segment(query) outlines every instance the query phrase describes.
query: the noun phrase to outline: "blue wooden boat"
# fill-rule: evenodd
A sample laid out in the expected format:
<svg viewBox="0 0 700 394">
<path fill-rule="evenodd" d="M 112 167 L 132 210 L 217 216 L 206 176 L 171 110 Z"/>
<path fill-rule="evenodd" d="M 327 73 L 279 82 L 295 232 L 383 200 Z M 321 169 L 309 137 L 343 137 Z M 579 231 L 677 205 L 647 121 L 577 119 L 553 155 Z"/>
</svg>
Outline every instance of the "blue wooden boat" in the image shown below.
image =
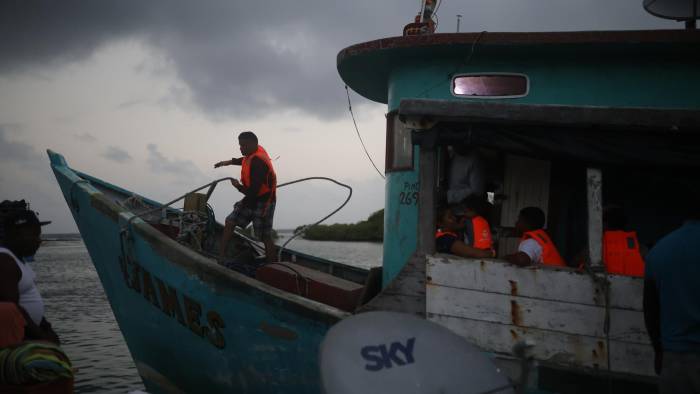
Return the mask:
<svg viewBox="0 0 700 394">
<path fill-rule="evenodd" d="M 115 316 L 138 370 L 149 392 L 266 393 L 311 393 L 320 391 L 318 356 L 319 345 L 329 327 L 350 313 L 343 310 L 273 287 L 245 274 L 219 265 L 207 251 L 216 251 L 221 225 L 209 222 L 209 234 L 198 249 L 177 241 L 174 236 L 177 222 L 184 219 L 181 212 L 70 168 L 60 154 L 49 151 L 51 165 L 97 271 Z M 283 260 L 327 275 L 364 286 L 369 271 L 286 250 L 282 254 Z M 239 233 L 228 252 L 240 266 L 257 263 L 261 247 L 253 240 Z"/>
</svg>

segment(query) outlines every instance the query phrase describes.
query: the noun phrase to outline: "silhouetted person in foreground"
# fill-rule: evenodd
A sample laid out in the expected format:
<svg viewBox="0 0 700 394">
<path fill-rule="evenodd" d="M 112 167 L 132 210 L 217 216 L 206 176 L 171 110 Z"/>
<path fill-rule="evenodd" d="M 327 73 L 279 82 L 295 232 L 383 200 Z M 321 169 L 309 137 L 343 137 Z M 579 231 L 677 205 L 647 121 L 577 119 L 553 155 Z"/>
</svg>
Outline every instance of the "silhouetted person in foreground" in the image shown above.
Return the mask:
<svg viewBox="0 0 700 394">
<path fill-rule="evenodd" d="M 700 212 L 696 212 L 686 223 L 660 240 L 645 256 L 644 311 L 645 322 L 655 353 L 655 370 L 659 375 L 659 390 L 661 394 L 674 393 L 700 393 Z"/>
</svg>

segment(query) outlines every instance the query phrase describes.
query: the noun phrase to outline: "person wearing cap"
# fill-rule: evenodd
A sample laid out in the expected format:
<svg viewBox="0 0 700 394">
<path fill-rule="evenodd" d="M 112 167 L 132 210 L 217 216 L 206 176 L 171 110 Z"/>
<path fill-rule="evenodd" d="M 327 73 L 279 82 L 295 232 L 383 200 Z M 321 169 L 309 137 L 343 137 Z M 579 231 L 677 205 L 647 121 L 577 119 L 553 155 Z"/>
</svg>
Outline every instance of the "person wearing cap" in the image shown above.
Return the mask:
<svg viewBox="0 0 700 394">
<path fill-rule="evenodd" d="M 257 135 L 249 131 L 244 131 L 238 136 L 240 150 L 242 157 L 216 163 L 213 168 L 232 165 L 241 165 L 241 180 L 234 179 L 230 182 L 239 191 L 244 194 L 244 198 L 235 204 L 232 212 L 227 216 L 220 246 L 219 259 L 224 262 L 226 248 L 233 235 L 234 227 L 245 228 L 252 220 L 254 235 L 264 242 L 265 248 L 266 260 L 273 263 L 276 259 L 274 242 L 272 235 L 272 228 L 276 199 L 276 175 L 270 157 L 262 146 L 258 145 Z"/>
<path fill-rule="evenodd" d="M 8 302 L 16 305 L 24 318 L 25 323 L 24 338 L 34 340 L 44 340 L 60 344 L 59 337 L 54 331 L 44 315 L 44 302 L 35 283 L 35 273 L 27 263 L 25 259 L 34 255 L 40 246 L 41 240 L 41 226 L 51 222 L 40 222 L 34 212 L 27 210 L 10 213 L 2 222 L 4 233 L 4 239 L 0 248 L 0 302 Z"/>
</svg>

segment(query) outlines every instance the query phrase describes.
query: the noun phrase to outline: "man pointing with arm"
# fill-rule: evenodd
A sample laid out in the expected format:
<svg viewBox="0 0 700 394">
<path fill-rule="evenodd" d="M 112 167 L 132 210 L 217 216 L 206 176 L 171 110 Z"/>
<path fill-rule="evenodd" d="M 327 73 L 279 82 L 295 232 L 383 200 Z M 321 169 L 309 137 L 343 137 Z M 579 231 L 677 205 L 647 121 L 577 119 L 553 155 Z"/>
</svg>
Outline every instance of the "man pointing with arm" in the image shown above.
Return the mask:
<svg viewBox="0 0 700 394">
<path fill-rule="evenodd" d="M 232 185 L 244 194 L 244 198 L 235 204 L 232 212 L 227 216 L 219 252 L 220 261 L 224 260 L 227 245 L 233 235 L 234 227 L 238 226 L 244 229 L 252 220 L 254 233 L 265 245 L 266 258 L 268 262 L 275 262 L 275 247 L 272 237 L 272 228 L 276 198 L 276 176 L 269 155 L 258 143 L 257 136 L 248 130 L 239 134 L 239 144 L 242 157 L 216 163 L 213 168 L 231 165 L 241 165 L 241 182 L 235 179 L 231 181 Z"/>
</svg>

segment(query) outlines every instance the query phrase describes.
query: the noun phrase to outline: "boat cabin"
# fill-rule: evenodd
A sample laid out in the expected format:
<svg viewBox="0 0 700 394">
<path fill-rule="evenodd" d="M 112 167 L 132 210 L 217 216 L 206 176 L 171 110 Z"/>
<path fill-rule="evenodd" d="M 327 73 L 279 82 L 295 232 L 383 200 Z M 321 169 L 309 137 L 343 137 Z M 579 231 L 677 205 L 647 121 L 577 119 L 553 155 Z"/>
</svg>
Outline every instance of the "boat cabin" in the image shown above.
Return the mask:
<svg viewBox="0 0 700 394">
<path fill-rule="evenodd" d="M 700 196 L 700 95 L 700 34 L 696 31 L 609 32 L 441 34 L 383 39 L 351 46 L 338 54 L 338 71 L 347 85 L 362 96 L 388 105 L 386 136 L 386 185 L 383 292 L 364 309 L 390 309 L 419 314 L 445 326 L 505 360 L 512 359 L 515 344 L 532 344 L 532 356 L 544 366 L 576 373 L 624 376 L 649 381 L 653 376 L 653 354 L 642 318 L 642 278 L 607 273 L 603 261 L 603 206 L 618 205 L 627 217 L 627 228 L 636 232 L 642 251 L 681 224 Z M 466 150 L 480 161 L 482 192 L 488 199 L 488 216 L 497 251 L 496 259 L 471 259 L 435 252 L 436 211 L 456 196 L 450 173 L 467 171 L 456 158 Z M 564 267 L 517 267 L 501 258 L 516 251 L 520 240 L 512 231 L 519 212 L 524 207 L 538 207 L 546 214 L 546 230 L 568 266 Z"/>
</svg>

